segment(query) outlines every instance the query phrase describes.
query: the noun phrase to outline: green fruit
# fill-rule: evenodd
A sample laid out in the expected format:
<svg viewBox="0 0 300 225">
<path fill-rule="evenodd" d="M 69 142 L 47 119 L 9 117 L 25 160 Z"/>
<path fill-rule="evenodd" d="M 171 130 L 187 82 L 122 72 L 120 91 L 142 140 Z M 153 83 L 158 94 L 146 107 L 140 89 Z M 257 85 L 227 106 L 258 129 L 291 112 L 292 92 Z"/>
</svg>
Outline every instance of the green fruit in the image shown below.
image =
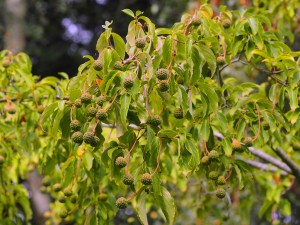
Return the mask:
<svg viewBox="0 0 300 225">
<path fill-rule="evenodd" d="M 114 65 L 114 69 L 117 70 L 123 71 L 124 67 L 123 68 L 123 63 L 120 61 L 116 61 Z"/>
<path fill-rule="evenodd" d="M 96 100 L 96 104 L 100 106 L 102 106 L 105 102 L 109 101 L 109 97 L 107 96 L 99 96 Z"/>
<path fill-rule="evenodd" d="M 76 99 L 74 102 L 75 107 L 77 108 L 81 108 L 82 107 L 82 103 L 81 99 Z"/>
<path fill-rule="evenodd" d="M 41 114 L 43 113 L 45 108 L 43 107 L 45 106 L 40 105 L 37 107 L 37 111 L 40 115 Z"/>
<path fill-rule="evenodd" d="M 230 19 L 226 19 L 222 20 L 222 26 L 226 29 L 230 27 L 232 22 L 231 21 Z"/>
<path fill-rule="evenodd" d="M 50 176 L 45 176 L 42 180 L 42 185 L 47 187 L 51 185 L 51 180 Z"/>
<path fill-rule="evenodd" d="M 300 150 L 300 142 L 294 142 L 296 143 L 292 143 L 293 150 L 298 151 Z"/>
<path fill-rule="evenodd" d="M 72 120 L 70 124 L 70 128 L 74 131 L 79 131 L 81 127 L 81 125 L 79 121 L 75 119 L 76 120 Z"/>
<path fill-rule="evenodd" d="M 219 198 L 224 198 L 226 194 L 226 192 L 224 188 L 218 187 L 216 190 L 216 196 Z"/>
<path fill-rule="evenodd" d="M 89 144 L 93 147 L 95 147 L 99 145 L 100 141 L 100 139 L 96 136 L 94 136 L 93 139 L 93 141 Z"/>
<path fill-rule="evenodd" d="M 71 187 L 68 187 L 64 189 L 63 192 L 66 197 L 69 197 L 73 195 L 73 192 Z"/>
<path fill-rule="evenodd" d="M 144 189 L 147 194 L 151 193 L 149 192 L 151 191 L 149 187 L 147 187 Z"/>
<path fill-rule="evenodd" d="M 167 81 L 161 81 L 159 84 L 159 88 L 161 92 L 165 92 L 169 90 L 169 85 Z"/>
<path fill-rule="evenodd" d="M 169 70 L 164 68 L 161 68 L 157 70 L 156 75 L 157 79 L 162 80 L 167 80 L 169 76 Z"/>
<path fill-rule="evenodd" d="M 151 185 L 152 183 L 152 175 L 148 173 L 144 173 L 146 174 L 143 174 L 141 180 L 142 184 L 147 185 Z"/>
<path fill-rule="evenodd" d="M 133 79 L 129 78 L 126 78 L 124 81 L 123 85 L 125 89 L 130 89 L 134 86 L 134 82 Z"/>
<path fill-rule="evenodd" d="M 180 108 L 176 108 L 174 111 L 174 117 L 177 119 L 182 119 L 184 117 L 183 114 L 183 110 Z"/>
<path fill-rule="evenodd" d="M 3 165 L 5 161 L 5 157 L 1 155 L 0 156 L 0 166 L 2 166 Z"/>
<path fill-rule="evenodd" d="M 219 176 L 217 179 L 217 185 L 225 185 L 226 183 L 226 178 L 223 176 Z"/>
<path fill-rule="evenodd" d="M 221 66 L 223 66 L 226 62 L 226 60 L 224 56 L 218 56 L 217 59 L 217 64 Z"/>
<path fill-rule="evenodd" d="M 123 209 L 127 208 L 128 204 L 128 202 L 126 198 L 122 197 L 121 197 L 117 199 L 115 205 L 116 203 L 116 205 L 119 209 Z"/>
<path fill-rule="evenodd" d="M 217 159 L 219 156 L 218 152 L 215 150 L 211 150 L 208 155 L 210 159 Z"/>
<path fill-rule="evenodd" d="M 253 141 L 251 137 L 248 137 L 244 139 L 244 143 L 247 147 L 251 147 L 253 145 Z"/>
<path fill-rule="evenodd" d="M 101 60 L 100 59 L 96 59 L 98 60 L 95 60 L 93 64 L 93 68 L 97 71 L 101 71 L 103 68 L 103 64 Z"/>
<path fill-rule="evenodd" d="M 62 210 L 63 211 L 60 211 L 59 215 L 61 218 L 65 218 L 69 215 L 68 214 L 67 210 L 63 209 Z"/>
<path fill-rule="evenodd" d="M 85 94 L 82 94 L 80 98 L 82 103 L 89 104 L 90 103 L 92 99 L 92 95 L 88 93 L 83 93 Z"/>
<path fill-rule="evenodd" d="M 184 84 L 184 78 L 178 75 L 176 78 L 176 82 L 179 84 Z"/>
<path fill-rule="evenodd" d="M 270 128 L 270 126 L 268 122 L 267 121 L 263 121 L 262 126 L 264 130 L 269 130 Z"/>
<path fill-rule="evenodd" d="M 94 136 L 93 132 L 90 132 L 88 131 L 84 133 L 83 137 L 83 141 L 88 144 L 92 143 L 94 140 Z"/>
<path fill-rule="evenodd" d="M 81 144 L 83 140 L 83 136 L 82 132 L 78 131 L 74 133 L 73 133 L 72 137 L 71 137 L 73 141 L 74 142 L 78 144 Z"/>
<path fill-rule="evenodd" d="M 108 115 L 104 109 L 99 109 L 96 114 L 96 118 L 100 120 L 100 121 L 103 120 L 107 119 Z"/>
<path fill-rule="evenodd" d="M 147 121 L 148 124 L 155 126 L 159 126 L 161 124 L 161 120 L 159 115 L 152 115 L 151 117 L 150 115 Z"/>
<path fill-rule="evenodd" d="M 217 180 L 218 176 L 218 173 L 216 171 L 213 171 L 209 172 L 209 176 L 208 174 L 209 179 L 213 180 Z"/>
<path fill-rule="evenodd" d="M 58 197 L 57 200 L 61 203 L 65 203 L 66 201 L 66 196 L 65 195 L 61 193 Z"/>
<path fill-rule="evenodd" d="M 233 150 L 236 151 L 242 151 L 243 149 L 242 145 L 241 145 L 240 141 L 234 139 L 231 144 Z"/>
<path fill-rule="evenodd" d="M 201 160 L 201 164 L 206 165 L 208 165 L 210 162 L 210 158 L 207 156 L 203 156 Z"/>
<path fill-rule="evenodd" d="M 52 215 L 51 211 L 45 211 L 43 215 L 45 219 L 49 219 L 53 216 Z"/>
<path fill-rule="evenodd" d="M 147 43 L 146 38 L 137 38 L 135 42 L 136 47 L 142 49 L 145 47 L 146 43 Z"/>
<path fill-rule="evenodd" d="M 76 195 L 72 195 L 70 198 L 70 202 L 74 204 L 77 202 L 77 196 Z"/>
<path fill-rule="evenodd" d="M 106 201 L 108 199 L 108 195 L 105 193 L 100 193 L 98 197 L 98 200 L 101 201 Z"/>
<path fill-rule="evenodd" d="M 55 192 L 59 192 L 62 188 L 62 187 L 60 183 L 57 183 L 53 185 L 53 191 Z"/>
<path fill-rule="evenodd" d="M 41 186 L 40 188 L 40 192 L 43 193 L 47 193 L 47 188 L 45 186 Z"/>
<path fill-rule="evenodd" d="M 191 24 L 195 26 L 200 26 L 202 22 L 202 20 L 198 17 L 194 17 L 192 20 Z"/>
<path fill-rule="evenodd" d="M 16 106 L 13 104 L 6 104 L 4 108 L 4 112 L 5 111 L 10 114 L 15 114 L 16 112 Z"/>
<path fill-rule="evenodd" d="M 121 157 L 117 157 L 115 163 L 115 165 L 121 168 L 125 167 L 127 164 L 127 162 L 125 158 L 120 156 Z"/>
<path fill-rule="evenodd" d="M 88 108 L 87 113 L 89 117 L 95 117 L 97 113 L 97 109 L 96 108 L 91 106 L 91 107 Z"/>
<path fill-rule="evenodd" d="M 130 174 L 125 174 L 123 177 L 123 183 L 126 185 L 132 185 L 134 181 L 134 177 Z"/>
<path fill-rule="evenodd" d="M 8 68 L 10 64 L 10 60 L 7 58 L 6 58 L 2 61 L 2 65 L 4 68 Z"/>
</svg>

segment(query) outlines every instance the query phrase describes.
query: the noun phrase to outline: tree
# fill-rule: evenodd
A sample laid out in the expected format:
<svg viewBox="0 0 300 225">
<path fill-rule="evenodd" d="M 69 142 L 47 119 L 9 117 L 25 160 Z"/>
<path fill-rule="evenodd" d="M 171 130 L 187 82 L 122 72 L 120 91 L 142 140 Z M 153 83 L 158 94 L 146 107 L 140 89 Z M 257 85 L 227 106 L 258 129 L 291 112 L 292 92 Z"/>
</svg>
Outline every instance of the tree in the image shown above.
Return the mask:
<svg viewBox="0 0 300 225">
<path fill-rule="evenodd" d="M 50 211 L 46 211 L 47 224 L 71 223 L 78 224 L 106 224 L 121 223 L 127 208 L 133 208 L 141 224 L 150 224 L 149 220 L 163 221 L 167 224 L 182 224 L 187 222 L 186 215 L 192 223 L 212 224 L 216 220 L 227 220 L 229 224 L 249 222 L 250 209 L 256 201 L 253 195 L 263 199 L 259 214 L 278 224 L 280 215 L 291 215 L 290 202 L 281 196 L 300 178 L 299 153 L 300 144 L 299 131 L 299 52 L 293 52 L 283 41 L 287 33 L 279 35 L 271 24 L 268 14 L 261 10 L 230 11 L 222 6 L 217 16 L 209 4 L 202 4 L 197 11 L 183 15 L 180 22 L 174 24 L 172 28 L 157 28 L 141 11 L 122 10 L 133 19 L 129 24 L 126 42 L 112 30 L 110 21 L 103 25 L 104 30 L 97 42 L 98 57 L 86 56 L 87 61 L 79 66 L 77 76 L 70 79 L 63 72 L 60 79 L 50 76 L 40 80 L 31 74 L 31 62 L 25 53 L 14 55 L 7 51 L 1 51 L 1 99 L 3 110 L 0 122 L 1 137 L 1 199 L 0 222 L 7 224 L 20 224 L 32 217 L 26 189 L 19 181 L 25 178 L 30 169 L 36 168 L 44 175 L 41 190 L 50 194 L 53 198 Z M 259 84 L 249 80 L 249 76 L 262 75 L 267 78 Z"/>
</svg>

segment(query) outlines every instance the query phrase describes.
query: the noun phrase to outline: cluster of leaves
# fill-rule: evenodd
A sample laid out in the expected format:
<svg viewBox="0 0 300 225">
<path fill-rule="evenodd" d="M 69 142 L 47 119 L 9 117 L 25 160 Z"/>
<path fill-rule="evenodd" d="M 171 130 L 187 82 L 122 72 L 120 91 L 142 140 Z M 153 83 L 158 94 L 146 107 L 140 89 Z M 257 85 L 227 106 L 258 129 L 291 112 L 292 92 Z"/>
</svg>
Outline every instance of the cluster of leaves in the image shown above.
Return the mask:
<svg viewBox="0 0 300 225">
<path fill-rule="evenodd" d="M 231 193 L 244 189 L 245 183 L 251 184 L 253 179 L 259 183 L 263 192 L 268 193 L 259 214 L 270 214 L 274 208 L 280 208 L 283 214 L 290 214 L 289 203 L 279 197 L 293 181 L 291 176 L 281 176 L 290 173 L 297 176 L 289 166 L 285 167 L 273 160 L 267 161 L 278 167 L 275 174 L 266 172 L 253 177 L 249 161 L 254 150 L 263 154 L 274 155 L 277 148 L 282 148 L 290 158 L 298 159 L 299 139 L 299 89 L 298 84 L 300 79 L 298 53 L 290 50 L 270 28 L 271 24 L 268 18 L 262 15 L 255 15 L 248 11 L 241 13 L 228 11 L 224 6 L 216 17 L 211 7 L 205 4 L 191 14 L 184 14 L 181 20 L 171 28 L 158 28 L 139 11 L 135 13 L 127 9 L 122 11 L 132 17 L 125 42 L 117 33 L 112 32 L 109 21 L 102 27 L 106 30 L 99 37 L 96 47 L 100 57 L 85 56 L 88 60 L 79 67 L 77 76 L 69 80 L 66 76 L 63 81 L 50 77 L 37 81 L 31 74 L 30 61 L 24 53 L 14 56 L 5 51 L 1 53 L 2 71 L 5 75 L 1 77 L 3 93 L 1 97 L 5 98 L 3 130 L 1 149 L 4 162 L 1 169 L 24 165 L 17 162 L 16 152 L 27 160 L 24 167 L 38 162 L 38 167 L 44 176 L 42 191 L 51 193 L 54 199 L 51 211 L 47 212 L 48 224 L 58 224 L 61 220 L 74 221 L 78 224 L 110 224 L 118 211 L 130 206 L 136 211 L 141 224 L 148 224 L 147 211 L 155 209 L 168 224 L 175 224 L 176 209 L 172 191 L 177 188 L 184 193 L 189 193 L 190 181 L 195 181 L 201 188 L 194 192 L 198 198 L 191 198 L 190 208 L 196 210 L 198 219 L 210 215 L 209 206 L 220 199 L 219 205 L 231 204 Z M 238 62 L 266 74 L 270 78 L 260 85 L 250 82 L 240 82 L 227 72 L 230 65 Z M 0 191 L 11 190 L 18 182 L 5 173 Z M 27 211 L 26 218 L 31 217 L 24 194 L 22 201 Z M 18 211 L 12 211 L 12 217 L 16 217 Z M 273 185 L 274 179 L 282 181 Z M 34 99 L 27 103 L 22 99 Z M 48 105 L 43 111 L 40 105 Z M 253 145 L 262 152 L 249 146 Z M 15 177 L 23 177 L 17 173 Z M 221 212 L 217 217 L 223 217 Z M 252 201 L 246 200 L 251 205 Z"/>
</svg>

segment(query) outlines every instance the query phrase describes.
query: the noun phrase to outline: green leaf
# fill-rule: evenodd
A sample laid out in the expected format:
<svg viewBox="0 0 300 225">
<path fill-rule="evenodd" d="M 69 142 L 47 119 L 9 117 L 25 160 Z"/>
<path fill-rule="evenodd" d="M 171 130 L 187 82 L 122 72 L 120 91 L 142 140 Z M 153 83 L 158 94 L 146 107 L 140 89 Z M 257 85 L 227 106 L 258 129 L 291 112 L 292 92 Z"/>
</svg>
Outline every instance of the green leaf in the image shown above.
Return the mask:
<svg viewBox="0 0 300 225">
<path fill-rule="evenodd" d="M 200 134 L 204 141 L 205 140 L 207 142 L 209 138 L 210 134 L 210 125 L 208 121 L 209 120 L 204 120 L 202 124 L 201 125 L 200 130 Z"/>
<path fill-rule="evenodd" d="M 241 140 L 244 135 L 245 128 L 246 126 L 246 122 L 244 118 L 242 118 L 238 123 L 236 130 L 236 139 Z"/>
<path fill-rule="evenodd" d="M 83 156 L 83 164 L 88 171 L 90 171 L 93 165 L 94 156 L 93 156 L 91 152 L 87 151 L 86 151 Z"/>
<path fill-rule="evenodd" d="M 175 203 L 173 198 L 167 189 L 163 187 L 162 190 L 162 196 L 156 196 L 156 198 L 160 207 L 162 210 L 166 218 L 166 221 L 168 225 L 173 225 L 175 221 L 176 210 Z"/>
<path fill-rule="evenodd" d="M 196 83 L 200 78 L 201 77 L 200 66 L 201 61 L 202 61 L 200 56 L 198 48 L 194 46 L 192 46 L 191 56 L 193 63 L 193 72 L 190 79 L 190 84 L 192 85 Z"/>
<path fill-rule="evenodd" d="M 177 134 L 178 136 L 178 132 L 177 132 L 173 130 L 160 130 L 157 135 L 159 137 L 163 137 L 174 138 Z"/>
<path fill-rule="evenodd" d="M 194 169 L 200 162 L 199 150 L 198 149 L 195 144 L 194 144 L 192 140 L 188 139 L 186 139 L 186 143 L 185 145 L 188 151 L 192 154 L 191 163 L 191 167 Z"/>
<path fill-rule="evenodd" d="M 173 37 L 169 36 L 165 39 L 162 49 L 162 52 L 163 60 L 166 65 L 169 65 L 171 61 L 172 55 L 172 38 Z"/>
<path fill-rule="evenodd" d="M 126 123 L 128 110 L 130 105 L 131 100 L 131 96 L 127 94 L 120 96 L 120 103 L 121 107 L 120 108 L 121 118 L 121 122 L 122 122 L 124 127 L 126 127 Z"/>
<path fill-rule="evenodd" d="M 121 58 L 122 59 L 124 59 L 125 55 L 125 48 L 126 50 L 124 39 L 123 41 L 122 37 L 115 33 L 112 33 L 113 41 L 114 41 L 114 45 L 115 49 Z"/>
<path fill-rule="evenodd" d="M 210 68 L 211 72 L 211 74 L 214 74 L 216 70 L 216 59 L 215 55 L 212 51 L 211 49 L 204 45 L 199 45 L 199 52 L 202 57 L 202 59 L 206 61 L 208 64 Z"/>
<path fill-rule="evenodd" d="M 121 11 L 133 18 L 135 17 L 134 12 L 132 10 L 128 9 L 125 9 L 121 10 Z"/>
<path fill-rule="evenodd" d="M 239 183 L 239 188 L 240 190 L 243 189 L 244 185 L 242 177 L 242 174 L 239 168 L 236 164 L 234 164 L 234 168 L 237 175 L 237 176 Z"/>
<path fill-rule="evenodd" d="M 147 193 L 145 191 L 141 191 L 137 196 L 137 205 L 136 209 L 139 220 L 140 221 L 142 225 L 148 225 L 147 213 L 146 206 L 146 201 Z"/>
<path fill-rule="evenodd" d="M 223 149 L 225 153 L 226 156 L 230 157 L 232 155 L 232 151 L 231 142 L 230 138 L 224 138 L 221 143 L 223 147 Z"/>
<path fill-rule="evenodd" d="M 108 38 L 106 32 L 103 32 L 100 36 L 98 40 L 97 39 L 96 50 L 101 54 L 102 51 L 109 46 L 109 40 L 108 42 L 109 36 Z"/>
</svg>

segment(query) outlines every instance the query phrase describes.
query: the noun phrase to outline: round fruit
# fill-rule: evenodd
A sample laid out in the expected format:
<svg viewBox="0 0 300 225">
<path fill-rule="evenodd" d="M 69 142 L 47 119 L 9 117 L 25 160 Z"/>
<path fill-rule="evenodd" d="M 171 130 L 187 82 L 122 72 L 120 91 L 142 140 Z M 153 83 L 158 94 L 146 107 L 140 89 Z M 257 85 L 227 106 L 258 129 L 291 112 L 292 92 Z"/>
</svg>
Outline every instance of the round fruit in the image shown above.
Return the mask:
<svg viewBox="0 0 300 225">
<path fill-rule="evenodd" d="M 129 78 L 125 78 L 123 85 L 125 89 L 129 89 L 133 87 L 134 83 L 133 79 Z"/>
<path fill-rule="evenodd" d="M 105 110 L 103 109 L 99 109 L 96 114 L 97 119 L 102 120 L 108 119 L 107 118 L 108 116 Z"/>
<path fill-rule="evenodd" d="M 146 174 L 143 174 L 141 180 L 142 184 L 147 185 L 151 185 L 152 183 L 152 175 L 148 173 L 144 173 Z"/>
<path fill-rule="evenodd" d="M 47 187 L 51 185 L 51 180 L 50 176 L 45 176 L 42 180 L 42 185 L 46 187 Z"/>
<path fill-rule="evenodd" d="M 65 203 L 66 201 L 66 196 L 65 195 L 61 193 L 58 197 L 57 200 L 61 203 Z"/>
<path fill-rule="evenodd" d="M 115 165 L 121 168 L 125 167 L 127 164 L 127 162 L 125 158 L 120 156 L 121 157 L 117 157 L 115 163 Z"/>
<path fill-rule="evenodd" d="M 210 158 L 207 156 L 203 156 L 201 160 L 201 164 L 206 165 L 208 165 L 210 162 Z"/>
<path fill-rule="evenodd" d="M 74 133 L 73 133 L 72 137 L 71 137 L 73 141 L 74 142 L 78 144 L 81 144 L 83 140 L 83 136 L 82 132 L 78 131 Z"/>
<path fill-rule="evenodd" d="M 115 205 L 116 203 L 116 205 L 119 209 L 123 209 L 127 208 L 128 204 L 127 199 L 123 197 L 121 197 L 117 199 Z"/>
<path fill-rule="evenodd" d="M 135 42 L 136 47 L 142 49 L 145 47 L 147 40 L 146 42 L 146 38 L 137 38 Z"/>
<path fill-rule="evenodd" d="M 176 108 L 174 111 L 174 117 L 177 119 L 182 119 L 184 117 L 183 114 L 183 110 L 180 108 Z"/>
<path fill-rule="evenodd" d="M 8 68 L 10 64 L 10 60 L 7 58 L 2 61 L 2 65 L 4 68 Z"/>
<path fill-rule="evenodd" d="M 178 84 L 184 84 L 184 78 L 180 76 L 177 76 L 176 81 Z"/>
<path fill-rule="evenodd" d="M 124 67 L 123 69 L 123 63 L 120 61 L 116 61 L 114 65 L 114 69 L 117 70 L 123 71 Z"/>
<path fill-rule="evenodd" d="M 62 210 L 59 214 L 59 215 L 61 218 L 65 218 L 69 215 L 68 214 L 67 210 L 63 209 Z"/>
<path fill-rule="evenodd" d="M 90 132 L 88 131 L 84 133 L 83 137 L 83 141 L 88 144 L 92 143 L 94 140 L 94 136 L 93 132 Z"/>
<path fill-rule="evenodd" d="M 263 121 L 262 126 L 264 130 L 269 130 L 270 128 L 270 126 L 268 122 L 267 121 Z"/>
<path fill-rule="evenodd" d="M 98 60 L 95 60 L 93 64 L 93 68 L 97 71 L 101 71 L 103 68 L 103 63 L 99 60 L 101 59 L 96 59 Z"/>
<path fill-rule="evenodd" d="M 225 57 L 223 56 L 218 56 L 217 59 L 217 64 L 221 66 L 225 64 L 226 62 Z"/>
<path fill-rule="evenodd" d="M 226 193 L 225 189 L 224 189 L 220 187 L 219 186 L 216 190 L 216 196 L 219 198 L 224 198 L 226 194 Z"/>
<path fill-rule="evenodd" d="M 202 21 L 199 17 L 195 17 L 193 18 L 191 23 L 193 24 L 191 25 L 197 26 L 201 25 Z"/>
<path fill-rule="evenodd" d="M 77 120 L 72 120 L 70 124 L 70 128 L 74 131 L 79 131 L 81 126 L 80 122 Z"/>
<path fill-rule="evenodd" d="M 95 117 L 97 113 L 97 109 L 96 108 L 91 106 L 91 107 L 88 108 L 87 112 L 88 116 L 93 117 Z"/>
<path fill-rule="evenodd" d="M 5 160 L 4 156 L 0 155 L 0 166 L 4 164 Z"/>
<path fill-rule="evenodd" d="M 159 116 L 157 115 L 153 115 L 149 117 L 147 121 L 148 124 L 155 126 L 159 126 L 161 124 L 161 120 Z"/>
<path fill-rule="evenodd" d="M 92 99 L 92 95 L 88 93 L 83 93 L 85 94 L 82 94 L 80 98 L 82 103 L 89 104 L 90 103 Z"/>
<path fill-rule="evenodd" d="M 296 142 L 292 143 L 293 150 L 298 151 L 300 150 L 300 142 Z"/>
<path fill-rule="evenodd" d="M 51 211 L 45 211 L 43 215 L 45 219 L 49 219 L 53 216 L 52 215 Z"/>
<path fill-rule="evenodd" d="M 217 180 L 218 176 L 218 173 L 216 171 L 213 171 L 209 172 L 209 176 L 208 174 L 209 179 L 213 180 Z"/>
<path fill-rule="evenodd" d="M 16 112 L 16 106 L 13 104 L 6 104 L 4 108 L 4 110 L 10 114 L 15 114 Z"/>
<path fill-rule="evenodd" d="M 105 193 L 100 193 L 98 197 L 98 200 L 101 201 L 106 201 L 108 197 L 109 196 Z"/>
<path fill-rule="evenodd" d="M 43 107 L 45 106 L 40 105 L 37 107 L 37 111 L 40 115 L 41 114 L 43 113 L 45 108 Z"/>
<path fill-rule="evenodd" d="M 53 185 L 53 188 L 54 192 L 59 192 L 62 188 L 61 184 L 59 183 L 57 183 Z"/>
<path fill-rule="evenodd" d="M 69 197 L 73 195 L 73 192 L 71 187 L 66 187 L 68 188 L 65 188 L 63 192 L 66 197 Z"/>
<path fill-rule="evenodd" d="M 230 27 L 232 22 L 231 21 L 230 19 L 224 19 L 222 22 L 223 27 L 226 29 Z"/>
<path fill-rule="evenodd" d="M 45 186 L 41 186 L 40 188 L 40 192 L 43 193 L 47 193 L 47 188 Z"/>
<path fill-rule="evenodd" d="M 251 137 L 248 137 L 244 139 L 244 143 L 247 147 L 251 147 L 253 145 L 253 141 Z"/>
<path fill-rule="evenodd" d="M 159 85 L 159 88 L 161 92 L 165 92 L 169 90 L 169 85 L 167 81 L 161 81 Z"/>
<path fill-rule="evenodd" d="M 126 185 L 132 185 L 134 181 L 134 177 L 130 174 L 125 174 L 123 177 L 123 183 Z"/>
<path fill-rule="evenodd" d="M 89 144 L 93 147 L 95 147 L 99 145 L 100 141 L 100 139 L 96 136 L 94 136 L 93 139 L 93 141 Z"/>
<path fill-rule="evenodd" d="M 226 180 L 224 176 L 219 176 L 217 179 L 217 185 L 225 185 L 226 184 Z"/>
<path fill-rule="evenodd" d="M 169 76 L 169 70 L 164 68 L 161 68 L 157 70 L 156 75 L 157 79 L 162 80 L 167 80 Z"/>
<path fill-rule="evenodd" d="M 82 103 L 81 99 L 76 99 L 74 102 L 75 107 L 77 108 L 81 108 L 82 107 Z"/>
<path fill-rule="evenodd" d="M 149 192 L 151 191 L 149 187 L 147 187 L 144 189 L 147 194 L 151 193 Z"/>
<path fill-rule="evenodd" d="M 215 150 L 211 150 L 208 155 L 210 159 L 217 159 L 219 156 L 218 152 Z"/>
<path fill-rule="evenodd" d="M 233 150 L 236 151 L 242 151 L 243 149 L 242 145 L 241 145 L 240 141 L 234 139 L 231 144 Z"/>
<path fill-rule="evenodd" d="M 96 104 L 100 106 L 101 106 L 107 101 L 109 101 L 109 97 L 107 96 L 99 96 L 96 100 Z"/>
<path fill-rule="evenodd" d="M 77 202 L 77 196 L 76 195 L 72 195 L 70 198 L 70 202 L 74 204 Z"/>
</svg>

